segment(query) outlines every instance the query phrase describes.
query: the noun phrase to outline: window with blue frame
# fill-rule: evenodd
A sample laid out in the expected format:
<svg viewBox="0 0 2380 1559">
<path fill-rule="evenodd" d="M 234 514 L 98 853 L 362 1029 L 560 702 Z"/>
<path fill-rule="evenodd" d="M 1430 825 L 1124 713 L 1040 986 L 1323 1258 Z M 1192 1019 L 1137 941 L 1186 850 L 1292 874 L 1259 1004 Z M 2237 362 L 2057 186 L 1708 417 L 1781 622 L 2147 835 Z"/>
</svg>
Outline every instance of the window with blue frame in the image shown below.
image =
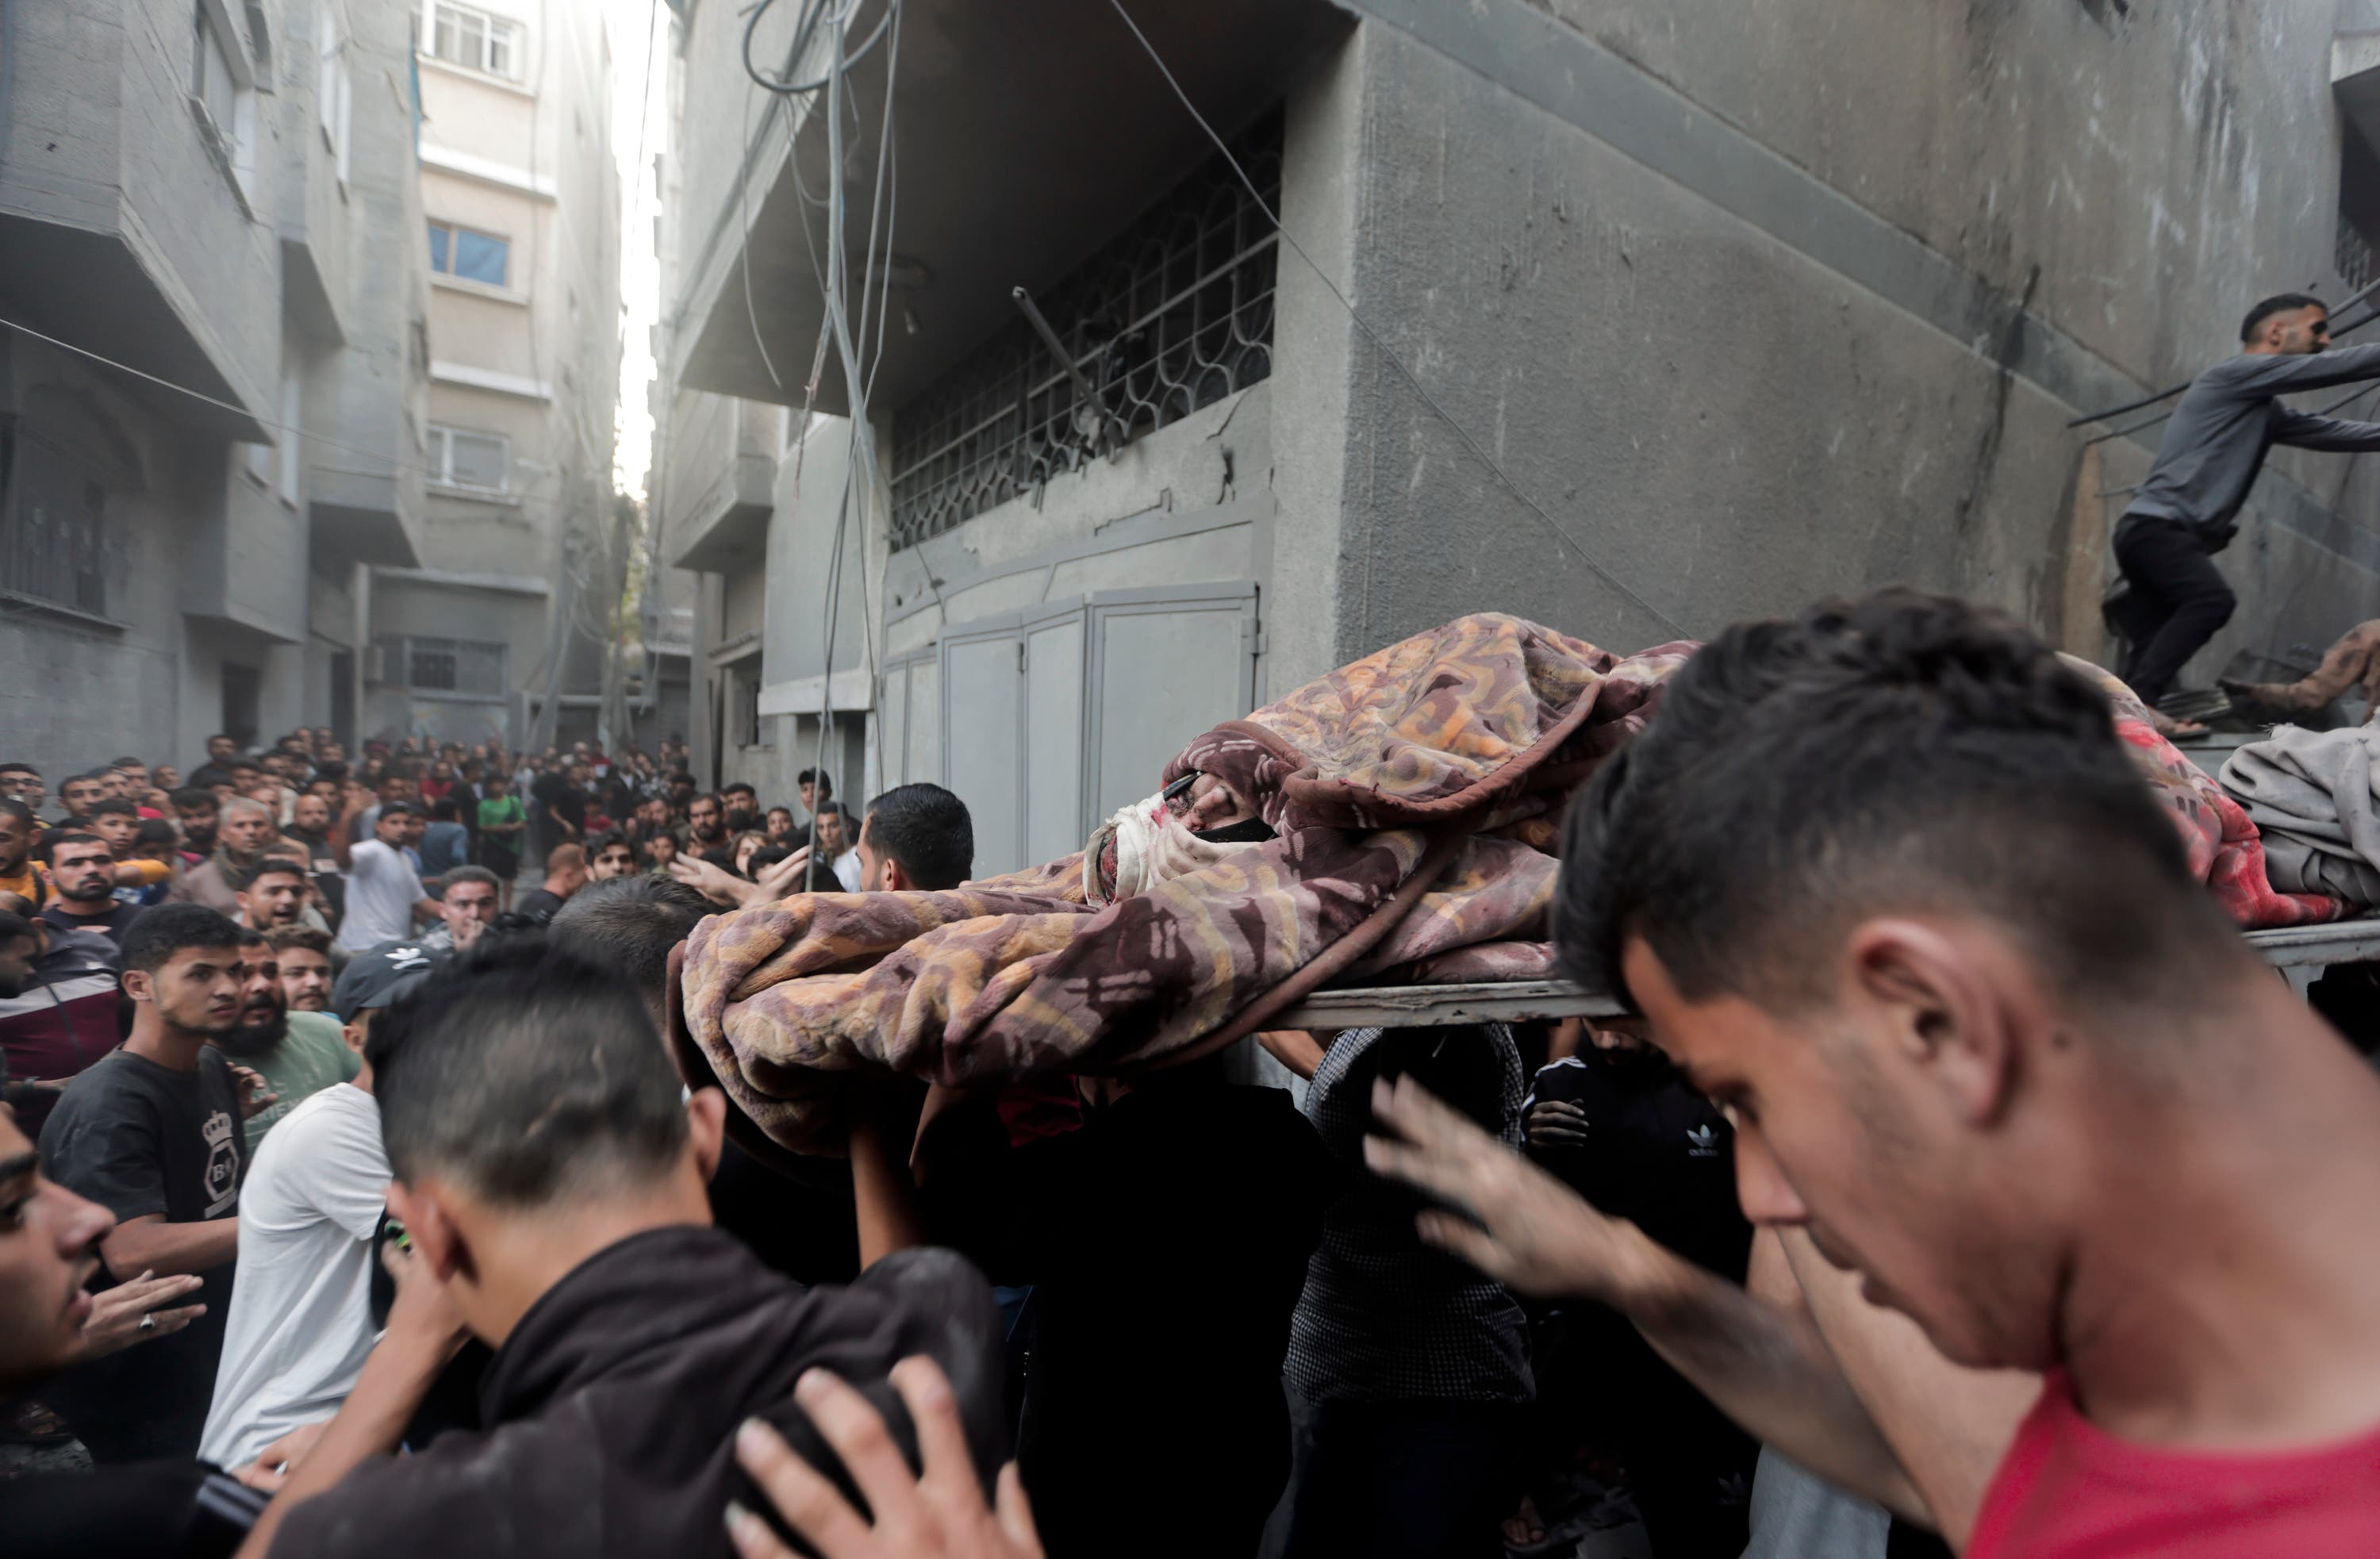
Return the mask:
<svg viewBox="0 0 2380 1559">
<path fill-rule="evenodd" d="M 428 226 L 431 269 L 436 273 L 496 286 L 506 286 L 509 252 L 509 239 L 449 224 L 431 221 Z"/>
</svg>

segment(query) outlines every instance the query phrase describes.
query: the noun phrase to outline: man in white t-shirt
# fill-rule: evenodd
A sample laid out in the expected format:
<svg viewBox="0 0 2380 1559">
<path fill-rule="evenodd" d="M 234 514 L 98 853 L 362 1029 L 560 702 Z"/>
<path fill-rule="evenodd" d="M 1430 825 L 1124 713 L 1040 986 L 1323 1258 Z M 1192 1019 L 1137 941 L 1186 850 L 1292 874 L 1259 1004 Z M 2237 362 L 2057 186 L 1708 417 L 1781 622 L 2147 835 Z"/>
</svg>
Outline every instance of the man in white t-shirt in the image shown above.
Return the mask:
<svg viewBox="0 0 2380 1559">
<path fill-rule="evenodd" d="M 441 914 L 441 905 L 428 896 L 406 847 L 418 837 L 423 823 L 419 810 L 407 801 L 383 802 L 374 822 L 372 839 L 349 845 L 349 816 L 334 832 L 334 851 L 346 872 L 346 912 L 336 940 L 337 947 L 355 953 L 386 941 L 406 939 L 413 933 L 415 916 L 435 920 Z"/>
<path fill-rule="evenodd" d="M 354 1386 L 374 1341 L 370 1305 L 373 1245 L 391 1176 L 368 1064 L 353 1080 L 315 1092 L 277 1123 L 256 1151 L 241 1192 L 239 1265 L 200 1455 L 224 1468 L 241 1468 L 292 1430 L 333 1417 Z M 423 978 L 434 961 L 415 947 L 359 953 L 341 974 L 333 1000 L 348 1047 L 361 1056 L 373 1013 Z"/>
</svg>

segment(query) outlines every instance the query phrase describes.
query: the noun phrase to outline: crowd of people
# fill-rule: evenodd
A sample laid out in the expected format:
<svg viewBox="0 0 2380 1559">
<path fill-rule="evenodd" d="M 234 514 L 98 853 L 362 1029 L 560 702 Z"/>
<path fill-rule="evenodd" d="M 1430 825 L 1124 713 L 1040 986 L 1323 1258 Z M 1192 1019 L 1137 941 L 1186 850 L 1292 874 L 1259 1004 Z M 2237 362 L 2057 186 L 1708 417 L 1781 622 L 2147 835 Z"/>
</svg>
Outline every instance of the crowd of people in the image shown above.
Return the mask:
<svg viewBox="0 0 2380 1559">
<path fill-rule="evenodd" d="M 12 1553 L 820 1554 L 830 1559 L 1524 1555 L 2351 1555 L 2380 1550 L 2380 1264 L 2360 1236 L 2380 1183 L 2380 1078 L 2252 955 L 2196 881 L 2089 682 L 2004 618 L 1941 598 L 1890 593 L 1723 634 L 1674 676 L 1657 719 L 1570 801 L 1551 933 L 1566 972 L 1640 1016 L 1570 1022 L 1285 1032 L 1185 1066 L 936 1090 L 891 1075 L 845 1080 L 843 1158 L 788 1155 L 729 1102 L 673 1011 L 673 956 L 708 916 L 801 893 L 937 892 L 970 877 L 973 822 L 950 791 L 908 784 L 846 812 L 817 772 L 783 806 L 694 786 L 681 753 L 368 751 L 353 763 L 322 731 L 253 758 L 219 738 L 186 785 L 133 759 L 59 778 L 1 764 L 0 1391 L 10 1392 L 0 1517 Z"/>
</svg>

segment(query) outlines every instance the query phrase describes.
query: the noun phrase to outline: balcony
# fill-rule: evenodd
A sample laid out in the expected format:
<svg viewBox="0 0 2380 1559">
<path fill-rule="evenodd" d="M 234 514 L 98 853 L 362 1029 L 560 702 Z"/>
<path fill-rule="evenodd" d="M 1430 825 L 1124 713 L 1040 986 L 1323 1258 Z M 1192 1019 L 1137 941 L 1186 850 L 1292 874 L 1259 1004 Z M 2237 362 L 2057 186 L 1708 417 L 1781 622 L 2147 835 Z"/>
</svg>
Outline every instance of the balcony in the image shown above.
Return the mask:
<svg viewBox="0 0 2380 1559">
<path fill-rule="evenodd" d="M 1214 149 L 1106 0 L 908 0 L 892 123 L 899 164 L 890 317 L 872 398 L 879 408 L 897 408 L 1017 315 L 1012 287 L 1046 288 L 1210 156 Z M 689 388 L 797 405 L 823 312 L 823 288 L 809 257 L 824 235 L 796 183 L 819 196 L 829 183 L 824 114 L 808 112 L 789 141 L 782 112 L 753 113 L 736 52 L 743 24 L 729 6 L 699 8 L 688 51 L 684 319 L 677 379 Z M 1354 24 L 1327 0 L 1138 0 L 1133 13 L 1198 109 L 1228 138 L 1281 100 L 1292 79 Z M 845 146 L 853 276 L 861 273 L 888 51 L 878 47 L 853 69 L 862 142 Z M 764 24 L 754 43 L 754 59 L 781 67 L 790 38 Z M 831 364 L 819 385 L 819 410 L 844 413 L 842 373 Z M 799 7 L 781 4 L 763 21 L 772 25 Z"/>
<path fill-rule="evenodd" d="M 765 562 L 777 469 L 776 446 L 783 415 L 775 408 L 723 396 L 686 396 L 673 426 L 674 447 L 667 487 L 662 494 L 665 551 L 674 567 L 729 574 L 760 567 Z"/>
</svg>

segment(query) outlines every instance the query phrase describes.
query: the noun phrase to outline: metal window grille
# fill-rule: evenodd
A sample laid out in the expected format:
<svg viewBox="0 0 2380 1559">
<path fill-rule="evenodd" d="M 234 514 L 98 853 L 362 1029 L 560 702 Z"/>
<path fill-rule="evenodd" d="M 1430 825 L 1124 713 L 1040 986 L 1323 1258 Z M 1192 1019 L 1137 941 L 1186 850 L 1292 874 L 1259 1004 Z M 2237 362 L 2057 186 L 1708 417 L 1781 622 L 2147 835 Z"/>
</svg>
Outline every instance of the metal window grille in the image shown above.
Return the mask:
<svg viewBox="0 0 2380 1559">
<path fill-rule="evenodd" d="M 893 425 L 892 533 L 894 547 L 911 546 L 1269 376 L 1272 359 L 1277 232 L 1220 155 L 1212 159 L 1038 302 L 1099 399 L 1084 405 L 1072 377 L 1025 320 L 1019 317 L 896 413 Z M 1242 136 L 1232 149 L 1269 205 L 1278 208 L 1283 120 L 1277 110 Z"/>
<path fill-rule="evenodd" d="M 34 436 L 17 437 L 17 429 L 0 426 L 0 590 L 103 616 L 107 611 L 110 579 L 121 577 L 122 549 L 113 544 L 103 486 L 81 476 L 67 456 Z"/>
<path fill-rule="evenodd" d="M 502 643 L 411 636 L 401 640 L 406 686 L 417 691 L 448 692 L 482 697 L 501 697 L 506 690 L 505 669 L 506 644 Z"/>
</svg>

